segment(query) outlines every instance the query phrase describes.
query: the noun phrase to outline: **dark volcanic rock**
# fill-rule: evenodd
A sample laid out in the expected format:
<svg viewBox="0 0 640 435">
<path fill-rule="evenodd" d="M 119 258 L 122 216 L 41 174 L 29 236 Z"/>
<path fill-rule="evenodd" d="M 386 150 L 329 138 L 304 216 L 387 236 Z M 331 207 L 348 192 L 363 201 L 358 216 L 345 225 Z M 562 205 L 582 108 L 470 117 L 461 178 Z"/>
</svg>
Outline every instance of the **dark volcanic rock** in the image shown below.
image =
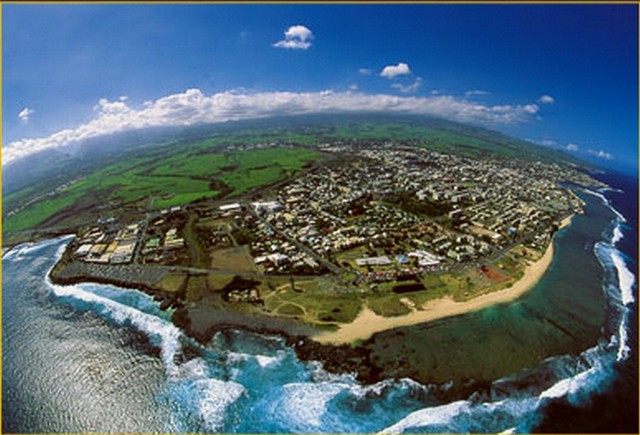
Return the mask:
<svg viewBox="0 0 640 435">
<path fill-rule="evenodd" d="M 370 357 L 371 350 L 360 346 L 354 347 L 345 344 L 340 346 L 328 345 L 318 343 L 309 338 L 301 336 L 290 336 L 286 338 L 286 344 L 294 349 L 299 359 L 305 361 L 316 360 L 322 362 L 326 371 L 333 373 L 355 373 L 358 380 L 363 383 L 370 384 L 378 382 L 382 379 L 382 369 L 371 362 Z"/>
</svg>

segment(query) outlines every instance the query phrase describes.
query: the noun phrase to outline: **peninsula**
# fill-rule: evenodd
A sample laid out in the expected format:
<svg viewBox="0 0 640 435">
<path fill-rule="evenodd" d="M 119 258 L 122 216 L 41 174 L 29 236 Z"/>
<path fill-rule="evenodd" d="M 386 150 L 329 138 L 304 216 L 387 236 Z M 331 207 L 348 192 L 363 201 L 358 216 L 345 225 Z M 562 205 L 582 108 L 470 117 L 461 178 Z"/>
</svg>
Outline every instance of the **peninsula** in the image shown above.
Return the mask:
<svg viewBox="0 0 640 435">
<path fill-rule="evenodd" d="M 353 138 L 343 133 L 340 137 L 298 137 L 294 140 L 203 141 L 187 151 L 163 156 L 142 156 L 69 180 L 49 192 L 12 201 L 4 217 L 10 240 L 72 233 L 76 235 L 50 276 L 54 283 L 66 284 L 90 281 L 137 288 L 158 297 L 164 309 L 174 309 L 174 322 L 205 342 L 218 329 L 229 325 L 301 334 L 321 343 L 341 344 L 366 339 L 377 332 L 464 313 L 517 298 L 536 283 L 553 260 L 553 233 L 584 206 L 569 185 L 600 185 L 574 165 L 541 158 L 509 158 L 499 153 L 481 152 L 459 144 L 443 148 L 410 139 Z M 33 215 L 39 215 L 40 224 L 30 226 Z M 95 201 L 98 193 L 105 194 L 104 201 Z M 53 208 L 44 220 L 43 209 Z"/>
</svg>

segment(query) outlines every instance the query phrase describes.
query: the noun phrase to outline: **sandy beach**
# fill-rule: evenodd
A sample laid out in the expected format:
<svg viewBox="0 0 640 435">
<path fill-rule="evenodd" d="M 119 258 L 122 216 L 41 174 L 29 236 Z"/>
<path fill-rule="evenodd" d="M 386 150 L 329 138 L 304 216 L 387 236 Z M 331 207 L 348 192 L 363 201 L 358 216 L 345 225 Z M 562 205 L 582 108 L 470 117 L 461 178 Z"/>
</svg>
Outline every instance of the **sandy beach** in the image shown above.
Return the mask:
<svg viewBox="0 0 640 435">
<path fill-rule="evenodd" d="M 570 225 L 574 215 L 572 214 L 561 221 L 559 227 L 561 229 L 566 227 Z"/>
<path fill-rule="evenodd" d="M 411 313 L 403 316 L 393 317 L 383 317 L 376 314 L 366 306 L 352 323 L 342 325 L 337 331 L 323 331 L 312 338 L 318 342 L 336 344 L 350 343 L 358 340 L 370 338 L 373 334 L 398 327 L 418 324 L 479 310 L 495 304 L 507 302 L 517 299 L 536 284 L 544 274 L 553 260 L 553 242 L 551 242 L 540 259 L 528 265 L 522 278 L 509 288 L 482 295 L 465 302 L 456 302 L 450 297 L 429 301 L 419 310 L 415 310 Z M 570 223 L 570 217 L 563 221 L 563 227 Z"/>
</svg>

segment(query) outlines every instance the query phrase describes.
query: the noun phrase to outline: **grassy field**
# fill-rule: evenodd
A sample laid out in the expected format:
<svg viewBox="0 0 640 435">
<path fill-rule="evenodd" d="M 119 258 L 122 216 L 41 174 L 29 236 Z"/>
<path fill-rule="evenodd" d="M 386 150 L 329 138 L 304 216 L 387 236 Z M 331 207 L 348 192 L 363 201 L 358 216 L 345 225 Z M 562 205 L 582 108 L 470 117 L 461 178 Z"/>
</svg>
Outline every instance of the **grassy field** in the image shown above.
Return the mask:
<svg viewBox="0 0 640 435">
<path fill-rule="evenodd" d="M 327 322 L 348 323 L 354 320 L 360 311 L 362 306 L 360 298 L 351 294 L 341 294 L 337 292 L 329 293 L 325 290 L 316 290 L 319 283 L 311 281 L 295 283 L 296 290 L 292 290 L 288 281 L 284 281 L 265 297 L 265 304 L 267 309 L 274 313 L 289 316 L 297 316 L 310 323 L 321 322 Z"/>
<path fill-rule="evenodd" d="M 306 163 L 321 158 L 317 153 L 303 148 L 271 148 L 229 153 L 210 153 L 204 154 L 200 151 L 168 156 L 162 159 L 148 157 L 133 159 L 112 164 L 80 180 L 52 197 L 48 197 L 25 208 L 16 214 L 4 220 L 2 229 L 6 232 L 14 232 L 35 227 L 54 215 L 66 209 L 103 205 L 107 201 L 127 203 L 150 196 L 154 197 L 153 208 L 164 208 L 176 205 L 182 205 L 201 198 L 214 198 L 221 194 L 219 190 L 211 189 L 211 180 L 219 179 L 231 188 L 231 195 L 241 194 L 253 188 L 269 185 L 282 180 L 301 171 Z M 25 196 L 18 191 L 13 198 Z M 160 198 L 169 194 L 174 195 L 169 198 Z M 201 143 L 195 149 L 200 149 Z"/>
<path fill-rule="evenodd" d="M 165 276 L 157 285 L 160 289 L 171 293 L 175 293 L 179 291 L 185 282 L 187 278 L 186 274 L 182 273 L 173 273 Z"/>
<path fill-rule="evenodd" d="M 210 252 L 210 265 L 208 265 L 211 269 L 220 270 L 228 270 L 242 272 L 254 272 L 255 270 L 253 260 L 246 245 L 241 247 L 233 247 L 215 250 Z"/>
<path fill-rule="evenodd" d="M 200 300 L 209 290 L 208 285 L 208 280 L 206 275 L 196 275 L 190 276 L 187 283 L 185 299 L 189 302 L 196 302 Z"/>
<path fill-rule="evenodd" d="M 383 295 L 377 295 L 368 297 L 367 300 L 368 307 L 377 314 L 384 317 L 391 317 L 404 315 L 411 312 L 410 308 L 400 302 L 400 299 L 407 296 L 403 296 L 394 294 L 387 294 Z"/>
<path fill-rule="evenodd" d="M 217 153 L 193 154 L 159 164 L 149 174 L 155 177 L 200 178 L 216 178 L 233 188 L 231 195 L 243 193 L 254 187 L 271 184 L 285 179 L 289 176 L 301 171 L 303 166 L 306 162 L 318 159 L 318 153 L 302 148 L 268 148 L 230 153 Z"/>
</svg>

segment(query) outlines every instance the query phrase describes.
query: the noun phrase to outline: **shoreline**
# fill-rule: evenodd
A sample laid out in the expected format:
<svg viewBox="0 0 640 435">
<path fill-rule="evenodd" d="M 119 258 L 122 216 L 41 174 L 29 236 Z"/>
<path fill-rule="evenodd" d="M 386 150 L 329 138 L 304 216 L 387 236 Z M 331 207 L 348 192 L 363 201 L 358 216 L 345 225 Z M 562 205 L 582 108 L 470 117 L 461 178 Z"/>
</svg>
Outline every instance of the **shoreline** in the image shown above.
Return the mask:
<svg viewBox="0 0 640 435">
<path fill-rule="evenodd" d="M 451 296 L 429 301 L 405 315 L 396 317 L 384 317 L 376 314 L 366 305 L 350 324 L 341 324 L 335 331 L 320 330 L 308 325 L 303 325 L 296 322 L 290 323 L 285 319 L 265 317 L 247 313 L 230 313 L 202 305 L 190 306 L 177 300 L 176 295 L 168 294 L 150 286 L 110 279 L 98 280 L 94 277 L 84 276 L 64 277 L 54 272 L 50 274 L 53 282 L 64 285 L 90 281 L 135 288 L 152 296 L 166 307 L 172 306 L 177 309 L 171 319 L 174 324 L 203 344 L 209 341 L 215 332 L 229 328 L 238 328 L 282 335 L 288 339 L 294 338 L 304 343 L 302 347 L 321 360 L 333 360 L 329 354 L 317 355 L 319 348 L 337 349 L 345 346 L 358 348 L 357 342 L 369 340 L 373 335 L 398 328 L 410 326 L 461 315 L 486 308 L 496 304 L 510 302 L 519 298 L 538 283 L 553 261 L 554 249 L 554 237 L 553 235 L 542 257 L 526 266 L 523 277 L 507 288 L 478 296 L 463 302 L 455 302 Z M 563 229 L 570 225 L 574 214 L 563 219 L 558 225 L 558 229 Z"/>
<path fill-rule="evenodd" d="M 393 365 L 376 360 L 375 336 L 404 327 L 427 323 L 444 318 L 457 316 L 489 307 L 496 304 L 510 302 L 520 297 L 538 283 L 553 261 L 554 249 L 553 235 L 542 257 L 526 266 L 524 276 L 509 288 L 485 294 L 464 302 L 456 302 L 450 297 L 429 301 L 409 315 L 386 318 L 377 315 L 365 307 L 352 323 L 343 325 L 335 331 L 320 330 L 288 319 L 273 318 L 252 313 L 231 312 L 205 304 L 178 304 L 171 320 L 174 325 L 201 344 L 206 345 L 216 333 L 235 329 L 283 337 L 286 346 L 291 348 L 301 361 L 319 361 L 329 373 L 353 373 L 358 381 L 368 385 L 397 375 Z M 167 300 L 146 288 L 136 288 L 153 296 L 167 305 L 177 301 Z M 415 378 L 427 382 L 437 382 L 430 378 L 423 378 L 417 373 L 412 373 Z M 558 228 L 564 228 L 572 222 L 569 215 Z M 462 392 L 466 387 L 461 384 L 454 389 Z M 130 283 L 124 287 L 131 288 Z"/>
<path fill-rule="evenodd" d="M 562 220 L 559 225 L 559 229 L 562 229 L 571 225 L 572 220 L 575 215 L 573 213 Z"/>
<path fill-rule="evenodd" d="M 141 283 L 72 273 L 69 277 L 64 273 L 56 273 L 55 266 L 49 275 L 52 281 L 57 284 L 66 285 L 88 282 L 94 282 L 136 289 L 150 295 L 163 304 L 163 308 L 174 307 L 178 309 L 172 322 L 200 342 L 207 342 L 215 331 L 231 327 L 244 328 L 291 336 L 304 337 L 320 345 L 339 346 L 352 344 L 369 339 L 375 334 L 402 327 L 410 326 L 464 314 L 517 299 L 533 287 L 543 276 L 552 262 L 554 250 L 552 238 L 541 258 L 526 266 L 523 277 L 507 288 L 480 295 L 464 302 L 457 302 L 450 296 L 428 301 L 408 314 L 395 317 L 384 317 L 375 313 L 366 305 L 351 323 L 339 325 L 338 329 L 330 331 L 317 329 L 309 325 L 291 324 L 285 319 L 252 315 L 245 313 L 222 313 L 217 309 L 209 309 L 205 306 L 191 307 L 177 299 L 177 295 L 164 292 L 153 286 Z M 569 215 L 558 224 L 558 229 L 563 229 L 570 225 L 574 215 Z"/>
<path fill-rule="evenodd" d="M 523 277 L 511 286 L 505 289 L 481 295 L 465 302 L 455 302 L 450 296 L 426 302 L 419 310 L 403 316 L 393 317 L 383 317 L 374 313 L 370 308 L 366 307 L 361 311 L 353 322 L 343 325 L 336 331 L 323 331 L 310 338 L 322 344 L 341 345 L 371 338 L 374 334 L 400 327 L 409 326 L 460 315 L 483 309 L 496 304 L 509 302 L 517 299 L 534 287 L 547 271 L 553 260 L 554 249 L 553 236 L 547 248 L 541 258 L 527 266 Z M 571 216 L 562 221 L 560 228 L 564 228 L 570 224 Z"/>
</svg>

